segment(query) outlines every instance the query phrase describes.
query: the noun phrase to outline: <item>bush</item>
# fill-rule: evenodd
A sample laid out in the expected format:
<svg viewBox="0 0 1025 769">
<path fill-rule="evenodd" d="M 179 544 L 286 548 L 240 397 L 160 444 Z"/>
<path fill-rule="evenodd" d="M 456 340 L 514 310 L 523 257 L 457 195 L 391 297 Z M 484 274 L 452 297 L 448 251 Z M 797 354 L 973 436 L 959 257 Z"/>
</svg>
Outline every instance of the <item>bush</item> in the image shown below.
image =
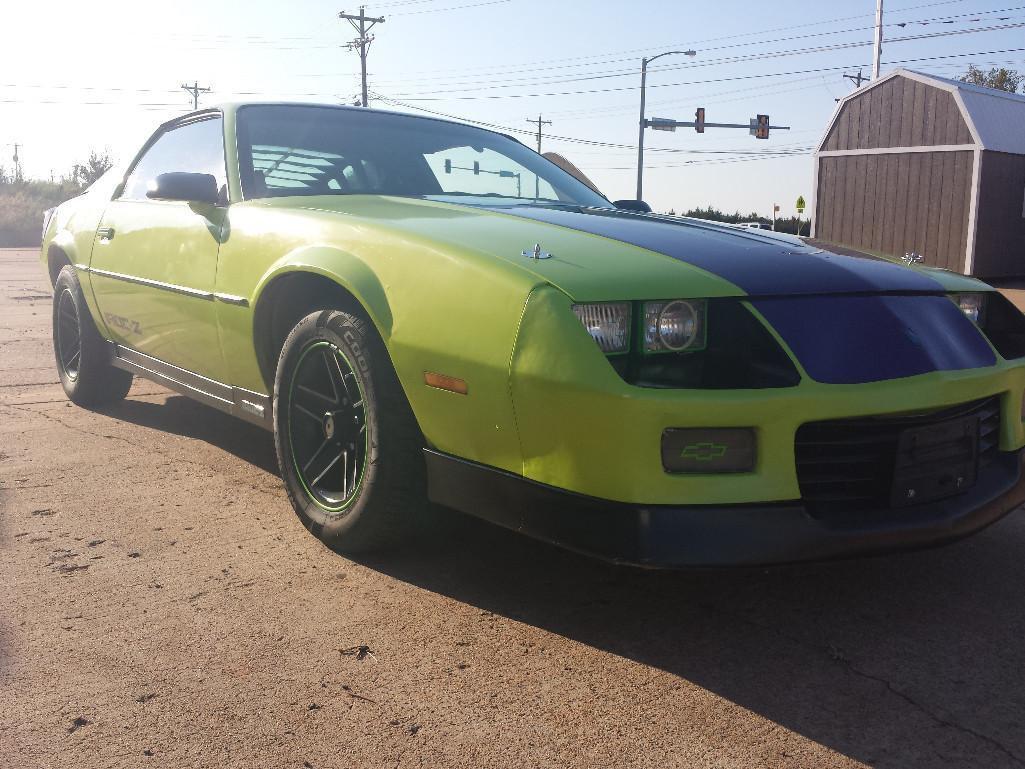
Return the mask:
<svg viewBox="0 0 1025 769">
<path fill-rule="evenodd" d="M 76 184 L 34 181 L 0 184 L 0 247 L 30 247 L 40 245 L 41 241 L 44 211 L 78 194 L 81 190 Z"/>
<path fill-rule="evenodd" d="M 28 247 L 39 246 L 41 242 L 44 212 L 79 194 L 113 165 L 109 152 L 98 153 L 92 150 L 85 164 L 74 164 L 70 174 L 59 181 L 24 180 L 17 169 L 13 175 L 0 168 L 0 247 Z"/>
</svg>

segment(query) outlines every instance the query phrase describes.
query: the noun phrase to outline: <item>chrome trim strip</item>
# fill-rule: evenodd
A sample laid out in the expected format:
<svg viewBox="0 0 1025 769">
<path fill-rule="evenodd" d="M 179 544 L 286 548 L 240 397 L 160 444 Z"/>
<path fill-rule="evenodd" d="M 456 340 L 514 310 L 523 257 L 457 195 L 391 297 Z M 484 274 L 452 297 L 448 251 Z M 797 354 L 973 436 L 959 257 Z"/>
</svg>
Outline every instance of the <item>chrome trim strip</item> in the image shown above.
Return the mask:
<svg viewBox="0 0 1025 769">
<path fill-rule="evenodd" d="M 214 299 L 217 301 L 234 306 L 247 307 L 249 306 L 249 301 L 244 297 L 220 293 L 214 293 Z"/>
<path fill-rule="evenodd" d="M 113 365 L 160 384 L 179 393 L 268 430 L 272 430 L 271 413 L 271 398 L 265 395 L 229 385 L 216 381 L 114 342 L 108 342 Z"/>
<path fill-rule="evenodd" d="M 214 293 L 144 278 L 122 274 L 89 266 L 88 271 L 94 274 L 135 284 L 180 294 L 207 301 L 214 301 Z"/>
<path fill-rule="evenodd" d="M 115 353 L 116 357 L 165 378 L 173 380 L 195 391 L 228 404 L 233 404 L 232 391 L 230 386 L 202 376 L 131 348 L 116 343 Z"/>
</svg>

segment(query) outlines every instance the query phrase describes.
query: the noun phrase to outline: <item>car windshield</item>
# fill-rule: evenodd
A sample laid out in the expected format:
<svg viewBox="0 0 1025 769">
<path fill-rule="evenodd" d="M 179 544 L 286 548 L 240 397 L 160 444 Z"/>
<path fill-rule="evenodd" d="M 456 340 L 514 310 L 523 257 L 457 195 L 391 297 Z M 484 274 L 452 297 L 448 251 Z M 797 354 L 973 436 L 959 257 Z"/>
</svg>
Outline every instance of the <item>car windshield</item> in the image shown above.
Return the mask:
<svg viewBox="0 0 1025 769">
<path fill-rule="evenodd" d="M 254 105 L 239 108 L 237 124 L 240 174 L 245 199 L 285 196 L 367 194 L 415 197 L 480 205 L 563 204 L 609 208 L 611 204 L 593 189 L 514 139 L 478 128 L 426 118 L 362 110 L 294 105 Z"/>
</svg>

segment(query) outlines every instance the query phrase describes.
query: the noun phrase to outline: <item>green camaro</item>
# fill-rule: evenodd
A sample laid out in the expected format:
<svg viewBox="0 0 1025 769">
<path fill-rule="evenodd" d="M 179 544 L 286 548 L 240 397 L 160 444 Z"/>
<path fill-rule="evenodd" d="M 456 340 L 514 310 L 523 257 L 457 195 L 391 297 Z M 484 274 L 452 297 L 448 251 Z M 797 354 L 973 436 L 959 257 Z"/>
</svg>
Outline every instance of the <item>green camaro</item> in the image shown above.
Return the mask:
<svg viewBox="0 0 1025 769">
<path fill-rule="evenodd" d="M 787 562 L 942 543 L 981 529 L 1025 500 L 1022 469 L 1025 318 L 984 283 L 943 271 L 824 252 L 794 239 L 639 212 L 637 201 L 617 208 L 588 186 L 510 137 L 457 123 L 361 109 L 296 104 L 241 104 L 197 112 L 162 125 L 128 167 L 48 214 L 41 253 L 54 285 L 53 339 L 61 382 L 73 402 L 92 407 L 125 397 L 135 373 L 272 430 L 286 491 L 301 520 L 313 533 L 345 551 L 376 547 L 413 524 L 428 499 L 580 551 L 618 561 L 654 566 Z"/>
</svg>

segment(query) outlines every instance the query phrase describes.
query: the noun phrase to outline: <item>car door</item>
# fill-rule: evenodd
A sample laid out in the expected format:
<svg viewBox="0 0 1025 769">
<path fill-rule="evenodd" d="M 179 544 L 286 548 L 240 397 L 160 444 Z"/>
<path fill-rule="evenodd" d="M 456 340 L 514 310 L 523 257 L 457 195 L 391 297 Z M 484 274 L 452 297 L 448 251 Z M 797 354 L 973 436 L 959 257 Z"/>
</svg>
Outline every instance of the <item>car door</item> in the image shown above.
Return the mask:
<svg viewBox="0 0 1025 769">
<path fill-rule="evenodd" d="M 223 119 L 219 113 L 210 113 L 172 124 L 154 136 L 133 165 L 120 192 L 105 209 L 97 232 L 90 265 L 90 278 L 102 319 L 114 340 L 127 347 L 221 383 L 226 380 L 226 369 L 219 341 L 214 294 L 219 246 L 227 231 L 227 206 L 151 199 L 145 194 L 158 175 L 173 172 L 204 173 L 214 175 L 226 201 Z"/>
</svg>

